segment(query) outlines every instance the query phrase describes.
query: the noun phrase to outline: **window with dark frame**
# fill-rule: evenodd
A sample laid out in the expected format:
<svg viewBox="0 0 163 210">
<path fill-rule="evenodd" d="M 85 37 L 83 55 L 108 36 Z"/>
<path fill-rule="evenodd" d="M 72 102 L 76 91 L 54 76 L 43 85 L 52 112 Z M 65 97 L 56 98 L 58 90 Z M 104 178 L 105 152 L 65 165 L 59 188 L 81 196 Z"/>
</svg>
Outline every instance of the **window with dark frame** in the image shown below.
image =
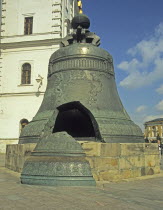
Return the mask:
<svg viewBox="0 0 163 210">
<path fill-rule="evenodd" d="M 70 20 L 68 18 L 67 20 L 67 35 L 70 34 L 71 24 Z"/>
<path fill-rule="evenodd" d="M 31 65 L 28 63 L 26 63 L 22 65 L 21 76 L 21 84 L 31 84 Z"/>
<path fill-rule="evenodd" d="M 25 17 L 24 22 L 24 35 L 29 35 L 33 33 L 33 17 Z"/>
</svg>

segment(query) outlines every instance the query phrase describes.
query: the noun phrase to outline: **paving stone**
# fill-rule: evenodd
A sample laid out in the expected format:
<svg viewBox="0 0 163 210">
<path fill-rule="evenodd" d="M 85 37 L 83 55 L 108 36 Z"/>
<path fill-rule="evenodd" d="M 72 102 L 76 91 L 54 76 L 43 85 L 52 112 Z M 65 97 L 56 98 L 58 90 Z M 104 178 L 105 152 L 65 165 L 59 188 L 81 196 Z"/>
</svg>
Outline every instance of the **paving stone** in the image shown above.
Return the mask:
<svg viewBox="0 0 163 210">
<path fill-rule="evenodd" d="M 42 186 L 26 185 L 22 185 L 19 178 L 20 174 L 7 169 L 1 166 L 0 169 L 0 210 L 58 210 L 106 210 L 139 210 L 137 209 L 146 210 L 162 210 L 163 204 L 163 172 L 159 175 L 149 176 L 150 178 L 147 176 L 143 178 L 131 179 L 126 180 L 116 183 L 108 182 L 104 182 L 101 186 L 101 184 L 96 187 L 58 187 Z M 1 165 L 4 165 L 2 159 L 0 154 Z"/>
</svg>

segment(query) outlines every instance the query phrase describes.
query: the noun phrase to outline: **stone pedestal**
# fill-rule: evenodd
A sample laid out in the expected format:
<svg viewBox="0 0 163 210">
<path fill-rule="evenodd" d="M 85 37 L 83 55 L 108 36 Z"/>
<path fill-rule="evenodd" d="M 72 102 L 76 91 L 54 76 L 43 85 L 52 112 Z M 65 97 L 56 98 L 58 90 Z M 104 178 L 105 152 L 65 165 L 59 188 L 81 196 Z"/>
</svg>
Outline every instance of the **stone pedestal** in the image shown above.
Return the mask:
<svg viewBox="0 0 163 210">
<path fill-rule="evenodd" d="M 107 143 L 85 142 L 80 142 L 84 151 L 86 155 L 86 158 L 89 162 L 93 176 L 96 181 L 119 181 L 123 179 L 132 178 L 148 175 L 151 175 L 160 173 L 160 160 L 158 148 L 158 144 L 146 143 Z M 6 160 L 5 164 L 7 168 L 21 173 L 25 160 L 30 156 L 31 151 L 35 148 L 36 144 L 21 144 L 17 145 L 7 145 Z"/>
<path fill-rule="evenodd" d="M 160 173 L 160 161 L 158 149 L 158 144 L 132 143 L 97 143 L 91 142 L 89 143 L 81 143 L 84 150 L 86 154 L 87 160 L 89 161 L 94 179 L 97 181 L 119 181 L 123 179 L 132 178 L 148 175 L 151 175 Z"/>
<path fill-rule="evenodd" d="M 0 153 L 5 154 L 6 152 L 6 145 L 11 144 L 18 144 L 18 139 L 1 139 L 0 137 Z"/>
<path fill-rule="evenodd" d="M 31 143 L 29 144 L 21 144 L 7 145 L 6 148 L 6 154 L 5 163 L 5 167 L 11 170 L 21 173 L 21 172 L 23 168 L 24 163 L 34 149 L 36 145 L 35 143 Z"/>
</svg>

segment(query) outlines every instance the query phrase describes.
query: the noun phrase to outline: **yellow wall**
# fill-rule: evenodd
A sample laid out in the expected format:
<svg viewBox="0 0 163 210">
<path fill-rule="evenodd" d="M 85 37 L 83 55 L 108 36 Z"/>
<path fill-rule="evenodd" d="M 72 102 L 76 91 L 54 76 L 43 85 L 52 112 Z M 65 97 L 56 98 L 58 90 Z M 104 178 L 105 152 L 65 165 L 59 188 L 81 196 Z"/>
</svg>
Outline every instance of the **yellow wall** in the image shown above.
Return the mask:
<svg viewBox="0 0 163 210">
<path fill-rule="evenodd" d="M 145 123 L 145 139 L 147 136 L 150 140 L 150 138 L 155 139 L 156 139 L 157 135 L 159 135 L 162 139 L 163 137 L 163 121 L 160 121 L 156 122 L 149 122 L 149 124 L 147 123 Z"/>
</svg>

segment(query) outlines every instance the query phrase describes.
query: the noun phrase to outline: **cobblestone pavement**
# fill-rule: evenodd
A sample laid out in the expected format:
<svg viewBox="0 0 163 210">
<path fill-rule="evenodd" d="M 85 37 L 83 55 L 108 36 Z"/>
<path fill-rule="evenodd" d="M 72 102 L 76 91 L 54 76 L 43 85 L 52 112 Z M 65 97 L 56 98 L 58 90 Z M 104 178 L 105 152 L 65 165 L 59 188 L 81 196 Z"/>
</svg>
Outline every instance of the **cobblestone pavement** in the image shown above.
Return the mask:
<svg viewBox="0 0 163 210">
<path fill-rule="evenodd" d="M 101 186 L 97 187 L 56 187 L 38 186 L 22 185 L 19 178 L 20 174 L 16 173 L 4 168 L 4 156 L 0 155 L 0 210 L 68 210 L 163 210 L 163 174 L 153 176 L 154 178 L 141 178 L 134 180 L 126 180 L 125 182 L 113 183 L 106 183 Z"/>
</svg>

